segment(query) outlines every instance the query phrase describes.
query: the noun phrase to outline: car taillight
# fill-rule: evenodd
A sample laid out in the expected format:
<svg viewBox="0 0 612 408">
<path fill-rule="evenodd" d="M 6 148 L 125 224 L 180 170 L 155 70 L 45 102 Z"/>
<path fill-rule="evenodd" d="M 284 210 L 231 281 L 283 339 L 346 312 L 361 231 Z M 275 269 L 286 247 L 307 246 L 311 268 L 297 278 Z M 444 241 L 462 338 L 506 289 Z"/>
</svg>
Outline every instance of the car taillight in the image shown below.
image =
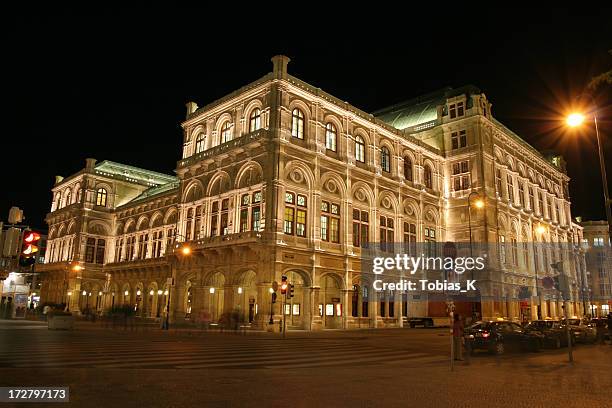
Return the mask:
<svg viewBox="0 0 612 408">
<path fill-rule="evenodd" d="M 490 335 L 490 333 L 488 332 L 483 332 L 482 335 L 483 338 L 488 338 Z"/>
</svg>

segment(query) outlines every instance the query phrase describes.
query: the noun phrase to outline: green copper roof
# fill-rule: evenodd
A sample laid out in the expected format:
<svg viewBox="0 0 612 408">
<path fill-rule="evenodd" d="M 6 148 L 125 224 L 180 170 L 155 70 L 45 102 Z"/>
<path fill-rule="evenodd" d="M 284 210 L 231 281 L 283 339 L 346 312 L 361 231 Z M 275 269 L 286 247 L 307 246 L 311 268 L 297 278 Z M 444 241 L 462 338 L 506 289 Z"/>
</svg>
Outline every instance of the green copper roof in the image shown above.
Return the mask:
<svg viewBox="0 0 612 408">
<path fill-rule="evenodd" d="M 406 101 L 380 110 L 373 113 L 374 116 L 394 127 L 401 130 L 429 122 L 434 121 L 438 119 L 438 106 L 445 105 L 448 98 L 465 93 L 468 95 L 481 92 L 475 87 L 470 85 L 454 89 L 450 87 L 446 87 L 434 92 L 417 97 Z"/>
<path fill-rule="evenodd" d="M 179 181 L 172 182 L 162 185 L 156 187 L 152 187 L 146 190 L 141 194 L 126 204 L 130 204 L 132 203 L 150 198 L 172 191 L 177 191 L 180 185 Z"/>
<path fill-rule="evenodd" d="M 153 187 L 178 181 L 177 177 L 128 165 L 127 165 L 105 160 L 94 167 L 95 172 L 99 174 L 115 178 L 120 178 L 130 182 L 152 186 Z"/>
</svg>

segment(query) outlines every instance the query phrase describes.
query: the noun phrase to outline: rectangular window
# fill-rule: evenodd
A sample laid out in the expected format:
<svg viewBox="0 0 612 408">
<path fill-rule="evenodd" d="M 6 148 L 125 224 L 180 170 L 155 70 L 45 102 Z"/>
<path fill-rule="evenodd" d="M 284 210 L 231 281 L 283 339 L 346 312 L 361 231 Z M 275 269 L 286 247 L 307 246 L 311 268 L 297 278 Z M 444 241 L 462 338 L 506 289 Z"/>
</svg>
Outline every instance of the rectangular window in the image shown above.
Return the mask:
<svg viewBox="0 0 612 408">
<path fill-rule="evenodd" d="M 424 227 L 424 241 L 426 244 L 426 248 L 427 256 L 431 257 L 435 257 L 437 252 L 436 247 L 436 233 L 435 228 L 431 227 Z"/>
<path fill-rule="evenodd" d="M 495 174 L 496 186 L 498 197 L 502 197 L 502 181 L 501 170 L 497 168 Z"/>
<path fill-rule="evenodd" d="M 321 215 L 321 239 L 325 241 L 329 241 L 328 228 L 328 223 L 329 217 L 325 215 Z"/>
<path fill-rule="evenodd" d="M 452 168 L 452 183 L 454 191 L 459 191 L 471 188 L 470 187 L 470 180 L 469 161 L 464 161 L 453 163 Z"/>
<path fill-rule="evenodd" d="M 244 232 L 248 230 L 248 209 L 244 208 L 240 210 L 240 232 Z"/>
<path fill-rule="evenodd" d="M 508 200 L 509 200 L 511 204 L 515 204 L 514 195 L 513 176 L 510 174 L 508 174 L 507 177 Z"/>
<path fill-rule="evenodd" d="M 409 254 L 413 254 L 416 250 L 416 225 L 408 222 L 404 222 L 403 231 L 404 243 L 405 251 Z"/>
<path fill-rule="evenodd" d="M 251 216 L 252 220 L 252 230 L 254 231 L 258 231 L 260 230 L 261 222 L 260 208 L 259 206 L 256 206 L 252 207 L 252 212 Z"/>
<path fill-rule="evenodd" d="M 500 263 L 505 264 L 506 262 L 506 254 L 505 241 L 505 237 L 502 235 L 500 235 L 499 238 L 499 247 Z"/>
<path fill-rule="evenodd" d="M 87 238 L 86 245 L 85 262 L 89 263 L 93 263 L 94 261 L 95 247 L 96 242 L 95 238 Z"/>
<path fill-rule="evenodd" d="M 369 215 L 367 211 L 362 211 L 358 209 L 353 209 L 353 246 L 358 247 L 367 247 L 369 240 L 369 228 L 368 219 Z"/>
<path fill-rule="evenodd" d="M 228 235 L 229 231 L 228 226 L 228 213 L 224 211 L 221 215 L 220 222 L 220 232 L 221 236 L 223 236 Z"/>
<path fill-rule="evenodd" d="M 299 194 L 295 194 L 291 192 L 285 192 L 285 203 L 284 224 L 283 228 L 285 234 L 296 235 L 300 237 L 306 237 L 306 226 L 307 212 L 306 208 L 307 204 L 307 200 L 306 196 Z"/>
<path fill-rule="evenodd" d="M 544 193 L 543 191 L 539 191 L 537 195 L 538 195 L 538 203 L 539 207 L 538 210 L 538 214 L 542 216 L 544 215 Z"/>
<path fill-rule="evenodd" d="M 297 211 L 296 224 L 296 235 L 301 237 L 305 237 L 306 235 L 306 211 L 298 209 Z"/>
<path fill-rule="evenodd" d="M 293 234 L 294 214 L 294 209 L 290 207 L 286 207 L 285 209 L 284 222 L 284 233 L 287 234 Z"/>
<path fill-rule="evenodd" d="M 335 243 L 340 243 L 340 207 L 338 204 L 322 201 L 321 208 L 322 215 L 321 216 L 321 239 Z"/>
<path fill-rule="evenodd" d="M 463 148 L 467 146 L 467 138 L 465 129 L 460 131 L 451 133 L 451 139 L 452 149 L 455 150 L 461 148 Z"/>
</svg>

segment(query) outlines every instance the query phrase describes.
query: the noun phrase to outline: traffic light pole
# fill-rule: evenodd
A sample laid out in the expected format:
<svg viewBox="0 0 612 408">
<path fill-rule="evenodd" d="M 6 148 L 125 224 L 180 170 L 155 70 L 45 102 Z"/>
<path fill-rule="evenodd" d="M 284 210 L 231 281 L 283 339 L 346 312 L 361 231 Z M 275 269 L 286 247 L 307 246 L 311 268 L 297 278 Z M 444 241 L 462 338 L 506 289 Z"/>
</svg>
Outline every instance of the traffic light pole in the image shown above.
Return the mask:
<svg viewBox="0 0 612 408">
<path fill-rule="evenodd" d="M 282 335 L 283 339 L 287 338 L 286 337 L 286 312 L 285 312 L 287 301 L 287 294 L 285 290 L 285 292 L 283 302 L 282 314 L 283 318 Z"/>
<path fill-rule="evenodd" d="M 568 343 L 568 353 L 569 363 L 573 363 L 574 360 L 573 355 L 573 349 L 572 344 L 571 331 L 569 327 L 569 323 L 568 308 L 567 306 L 568 302 L 564 300 L 563 307 L 564 311 L 564 315 L 566 320 L 565 325 L 566 334 Z"/>
</svg>

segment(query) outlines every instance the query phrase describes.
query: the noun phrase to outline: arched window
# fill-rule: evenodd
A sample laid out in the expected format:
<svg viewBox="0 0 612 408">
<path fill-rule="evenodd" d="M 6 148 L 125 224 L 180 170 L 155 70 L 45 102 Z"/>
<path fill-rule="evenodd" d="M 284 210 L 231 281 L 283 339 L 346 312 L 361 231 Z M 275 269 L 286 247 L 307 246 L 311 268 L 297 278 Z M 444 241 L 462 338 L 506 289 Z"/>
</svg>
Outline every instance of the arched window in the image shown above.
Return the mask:
<svg viewBox="0 0 612 408">
<path fill-rule="evenodd" d="M 355 157 L 357 161 L 364 163 L 365 161 L 365 144 L 363 138 L 360 136 L 356 136 L 355 141 Z"/>
<path fill-rule="evenodd" d="M 72 199 L 71 195 L 71 191 L 69 189 L 66 194 L 65 201 L 65 206 L 67 206 L 71 204 L 71 199 Z"/>
<path fill-rule="evenodd" d="M 432 189 L 433 187 L 433 178 L 431 166 L 427 165 L 424 168 L 424 181 L 425 187 Z"/>
<path fill-rule="evenodd" d="M 96 205 L 105 207 L 106 206 L 107 198 L 107 190 L 103 188 L 99 188 L 97 191 L 96 200 Z"/>
<path fill-rule="evenodd" d="M 232 131 L 230 122 L 229 121 L 224 123 L 221 129 L 221 143 L 224 143 L 229 141 L 232 140 Z"/>
<path fill-rule="evenodd" d="M 259 108 L 255 108 L 250 114 L 249 125 L 250 132 L 253 132 L 261 128 L 261 112 Z"/>
<path fill-rule="evenodd" d="M 206 135 L 202 133 L 200 133 L 197 137 L 195 147 L 195 152 L 196 154 L 204 151 L 205 147 Z"/>
<path fill-rule="evenodd" d="M 327 123 L 326 128 L 326 149 L 331 150 L 335 152 L 337 148 L 337 130 L 334 124 L 331 123 Z"/>
<path fill-rule="evenodd" d="M 411 158 L 406 156 L 405 158 L 404 156 L 404 176 L 405 180 L 409 181 L 413 181 L 413 170 Z"/>
<path fill-rule="evenodd" d="M 390 153 L 388 148 L 386 147 L 382 147 L 381 152 L 381 166 L 383 171 L 386 172 L 390 172 L 391 168 L 390 157 Z"/>
<path fill-rule="evenodd" d="M 61 208 L 61 197 L 59 193 L 58 194 L 56 200 L 55 210 L 57 210 Z"/>
<path fill-rule="evenodd" d="M 292 137 L 294 137 L 303 140 L 304 138 L 304 116 L 303 112 L 299 109 L 295 108 L 292 113 L 292 128 L 291 126 Z"/>
</svg>

